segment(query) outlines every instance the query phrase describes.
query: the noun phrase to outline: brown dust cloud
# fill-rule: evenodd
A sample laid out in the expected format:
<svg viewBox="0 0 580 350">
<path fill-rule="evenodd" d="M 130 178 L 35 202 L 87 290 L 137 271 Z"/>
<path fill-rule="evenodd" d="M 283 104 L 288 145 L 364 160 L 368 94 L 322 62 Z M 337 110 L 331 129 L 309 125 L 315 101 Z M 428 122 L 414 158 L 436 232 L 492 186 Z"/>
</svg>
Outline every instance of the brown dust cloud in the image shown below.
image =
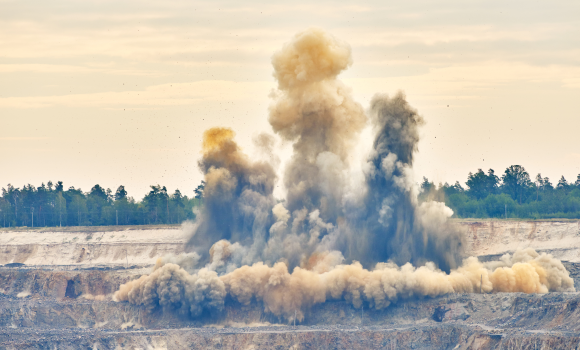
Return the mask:
<svg viewBox="0 0 580 350">
<path fill-rule="evenodd" d="M 196 316 L 223 309 L 226 296 L 246 305 L 255 300 L 262 303 L 266 311 L 289 320 L 303 320 L 305 311 L 313 305 L 331 300 L 346 300 L 356 307 L 385 308 L 401 299 L 440 296 L 448 293 L 499 292 L 547 293 L 553 291 L 574 291 L 573 281 L 560 261 L 547 254 L 528 249 L 505 255 L 498 261 L 482 263 L 476 257 L 465 257 L 463 234 L 447 220 L 454 213 L 441 202 L 418 202 L 419 191 L 413 176 L 413 158 L 418 150 L 419 128 L 426 122 L 400 92 L 393 96 L 377 93 L 366 110 L 354 100 L 350 89 L 336 77 L 353 63 L 350 45 L 319 29 L 309 29 L 297 34 L 271 57 L 277 84 L 269 110 L 269 122 L 275 135 L 261 134 L 254 141 L 268 159 L 255 161 L 242 152 L 231 129 L 218 127 L 204 131 L 203 154 L 198 164 L 205 177 L 204 204 L 195 222 L 189 224 L 190 237 L 184 254 L 159 258 L 152 273 L 122 285 L 114 295 L 114 300 Z M 371 124 L 374 135 L 371 151 L 366 156 L 361 179 L 351 179 L 349 156 L 363 129 Z M 292 154 L 279 179 L 276 171 L 279 161 L 274 152 L 277 137 L 292 145 Z M 274 197 L 274 189 L 279 180 L 287 191 L 284 199 Z"/>
</svg>

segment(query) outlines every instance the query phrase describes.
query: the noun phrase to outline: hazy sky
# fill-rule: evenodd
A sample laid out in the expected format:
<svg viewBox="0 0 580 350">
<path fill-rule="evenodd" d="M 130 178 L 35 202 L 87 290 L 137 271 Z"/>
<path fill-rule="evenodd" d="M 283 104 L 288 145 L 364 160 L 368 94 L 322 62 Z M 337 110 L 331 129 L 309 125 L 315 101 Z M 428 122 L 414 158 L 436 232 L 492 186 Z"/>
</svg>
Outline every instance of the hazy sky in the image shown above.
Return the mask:
<svg viewBox="0 0 580 350">
<path fill-rule="evenodd" d="M 511 164 L 523 164 L 533 177 L 539 172 L 556 182 L 562 174 L 570 181 L 580 173 L 580 1 L 364 1 L 350 2 L 166 1 L 0 1 L 0 186 L 60 181 L 87 191 L 96 183 L 114 189 L 123 183 L 134 198 L 141 199 L 151 184 L 166 185 L 171 192 L 177 188 L 189 196 L 203 178 L 197 167 L 203 130 L 213 126 L 232 126 L 245 150 L 252 154 L 252 138 L 259 132 L 271 130 L 267 121 L 268 95 L 275 86 L 269 57 L 297 32 L 313 26 L 322 28 L 351 44 L 355 64 L 339 77 L 353 89 L 354 97 L 366 108 L 374 93 L 404 91 L 410 103 L 427 119 L 415 168 L 418 181 L 423 175 L 437 182 L 465 181 L 468 172 L 491 168 L 500 174 Z"/>
</svg>

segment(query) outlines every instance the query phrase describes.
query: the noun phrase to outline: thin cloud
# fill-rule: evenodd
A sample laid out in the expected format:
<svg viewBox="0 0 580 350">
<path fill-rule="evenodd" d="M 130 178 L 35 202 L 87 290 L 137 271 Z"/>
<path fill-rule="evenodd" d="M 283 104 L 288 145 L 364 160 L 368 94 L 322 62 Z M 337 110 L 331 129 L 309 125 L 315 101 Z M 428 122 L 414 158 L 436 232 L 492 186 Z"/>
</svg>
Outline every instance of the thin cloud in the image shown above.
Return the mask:
<svg viewBox="0 0 580 350">
<path fill-rule="evenodd" d="M 216 81 L 200 81 L 196 82 L 163 84 L 149 87 L 144 90 L 116 91 L 81 94 L 73 94 L 50 96 L 33 96 L 0 98 L 0 108 L 20 108 L 24 109 L 54 107 L 52 106 L 109 108 L 115 106 L 122 106 L 117 109 L 146 109 L 161 106 L 194 105 L 206 101 L 225 101 L 262 99 L 274 85 L 272 82 L 239 82 L 214 80 Z"/>
</svg>

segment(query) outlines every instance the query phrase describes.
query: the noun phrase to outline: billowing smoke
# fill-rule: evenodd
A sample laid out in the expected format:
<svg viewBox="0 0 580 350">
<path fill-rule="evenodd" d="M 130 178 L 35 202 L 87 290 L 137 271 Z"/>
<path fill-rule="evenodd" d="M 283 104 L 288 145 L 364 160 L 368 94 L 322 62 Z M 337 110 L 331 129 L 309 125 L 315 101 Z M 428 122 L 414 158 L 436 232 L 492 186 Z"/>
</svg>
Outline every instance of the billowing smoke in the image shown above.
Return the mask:
<svg viewBox="0 0 580 350">
<path fill-rule="evenodd" d="M 545 253 L 539 254 L 529 247 L 512 255 L 506 254 L 500 261 L 481 263 L 474 257 L 465 259 L 462 265 L 448 274 L 440 270 L 431 262 L 417 268 L 408 263 L 400 267 L 393 263 L 379 263 L 371 270 L 364 269 L 358 261 L 348 265 L 334 265 L 334 258 L 321 256 L 314 259 L 314 264 L 309 269 L 297 267 L 290 273 L 286 264 L 281 261 L 270 267 L 261 262 L 244 266 L 219 277 L 216 273 L 204 268 L 192 276 L 175 264 L 160 262 L 152 274 L 123 285 L 114 295 L 115 300 L 153 307 L 158 305 L 197 315 L 204 309 L 219 310 L 223 307 L 226 293 L 244 305 L 256 300 L 263 302 L 266 311 L 291 321 L 296 316 L 301 322 L 305 311 L 313 305 L 330 300 L 346 300 L 358 308 L 365 302 L 370 308 L 382 309 L 399 300 L 417 297 L 434 297 L 450 293 L 497 292 L 515 292 L 538 293 L 574 291 L 573 281 L 560 261 Z"/>
<path fill-rule="evenodd" d="M 505 291 L 540 292 L 573 290 L 573 284 L 566 270 L 557 259 L 530 250 L 517 252 L 494 263 L 481 263 L 475 258 L 463 258 L 463 236 L 447 220 L 454 213 L 441 202 L 417 202 L 418 190 L 412 171 L 414 154 L 418 151 L 419 129 L 425 120 L 408 104 L 402 92 L 393 96 L 375 95 L 367 112 L 351 97 L 350 90 L 336 77 L 352 64 L 351 50 L 347 44 L 318 29 L 309 29 L 297 35 L 273 56 L 274 76 L 278 83 L 269 112 L 269 121 L 275 134 L 293 147 L 293 152 L 283 171 L 282 181 L 287 193 L 285 198 L 274 198 L 273 190 L 277 182 L 276 169 L 280 162 L 274 152 L 275 136 L 262 134 L 255 141 L 265 160 L 251 160 L 234 141 L 234 132 L 227 128 L 211 128 L 204 133 L 202 157 L 198 164 L 205 176 L 204 205 L 195 223 L 187 225 L 192 237 L 187 244 L 188 255 L 160 259 L 152 274 L 126 284 L 115 294 L 116 300 L 175 309 L 194 316 L 205 310 L 220 310 L 227 295 L 243 304 L 259 299 L 271 314 L 292 318 L 295 312 L 300 320 L 307 307 L 331 299 L 346 299 L 358 308 L 363 302 L 374 308 L 383 308 L 400 299 L 440 295 L 453 292 L 490 292 Z M 350 164 L 349 158 L 362 130 L 370 122 L 375 134 L 371 150 L 364 164 Z M 357 167 L 364 175 L 362 182 L 353 181 L 351 175 Z"/>
<path fill-rule="evenodd" d="M 352 149 L 357 137 L 366 124 L 367 118 L 361 105 L 353 100 L 349 88 L 335 77 L 352 64 L 351 50 L 347 44 L 318 29 L 312 29 L 295 35 L 294 39 L 273 56 L 274 76 L 278 82 L 279 93 L 275 97 L 274 103 L 270 108 L 269 121 L 274 131 L 285 140 L 293 142 L 293 155 L 284 172 L 284 184 L 288 192 L 285 207 L 292 213 L 302 211 L 312 212 L 317 209 L 322 220 L 335 222 L 343 213 L 343 193 L 345 186 L 345 172 L 347 168 L 348 152 Z"/>
<path fill-rule="evenodd" d="M 205 173 L 204 207 L 196 225 L 188 245 L 207 261 L 209 249 L 215 242 L 223 239 L 245 245 L 244 253 L 240 249 L 233 262 L 241 264 L 247 264 L 259 260 L 265 247 L 269 227 L 274 223 L 272 211 L 275 202 L 272 192 L 277 177 L 271 164 L 266 162 L 253 162 L 243 153 L 233 139 L 235 133 L 229 128 L 211 128 L 204 133 L 203 146 L 203 156 L 199 163 L 199 167 Z"/>
<path fill-rule="evenodd" d="M 352 64 L 351 51 L 347 44 L 318 29 L 310 29 L 297 35 L 273 56 L 274 76 L 278 82 L 278 90 L 273 96 L 269 119 L 274 132 L 293 145 L 293 155 L 284 170 L 283 182 L 288 194 L 283 201 L 277 201 L 272 194 L 277 179 L 275 173 L 276 160 L 272 153 L 274 142 L 272 136 L 260 135 L 256 142 L 270 161 L 251 161 L 235 143 L 233 130 L 223 128 L 214 128 L 204 132 L 203 155 L 199 165 L 205 176 L 204 208 L 188 246 L 197 252 L 205 263 L 209 262 L 208 250 L 216 242 L 225 239 L 232 244 L 233 259 L 227 264 L 211 264 L 222 273 L 243 265 L 261 261 L 269 265 L 282 260 L 291 268 L 302 265 L 303 261 L 314 254 L 332 251 L 350 261 L 360 261 L 365 267 L 389 259 L 399 264 L 410 262 L 418 266 L 430 260 L 446 271 L 458 265 L 462 256 L 462 237 L 446 220 L 453 212 L 442 203 L 432 202 L 417 204 L 418 191 L 412 173 L 413 158 L 419 139 L 419 128 L 425 121 L 408 104 L 401 92 L 392 98 L 380 94 L 373 98 L 369 112 L 376 136 L 364 170 L 366 179 L 353 190 L 349 176 L 355 164 L 348 164 L 349 154 L 369 119 L 360 105 L 354 101 L 348 88 L 337 79 L 338 74 Z"/>
<path fill-rule="evenodd" d="M 528 249 L 516 251 L 512 257 L 508 253 L 502 257 L 500 261 L 486 263 L 486 268 L 494 272 L 489 276 L 490 280 L 493 284 L 494 291 L 505 292 L 546 293 L 552 291 L 574 291 L 573 281 L 568 272 L 560 261 L 545 253 L 539 254 L 529 247 Z"/>
<path fill-rule="evenodd" d="M 146 275 L 122 285 L 114 295 L 114 300 L 125 301 L 138 305 L 143 305 L 151 309 L 158 307 L 171 310 L 177 310 L 181 313 L 196 316 L 200 315 L 204 309 L 215 309 L 219 310 L 223 308 L 226 292 L 224 284 L 215 271 L 211 271 L 207 269 L 201 269 L 196 273 L 190 274 L 178 265 L 170 263 L 161 265 L 159 262 L 151 275 Z"/>
<path fill-rule="evenodd" d="M 353 220 L 357 239 L 348 242 L 348 246 L 357 247 L 356 256 L 359 260 L 367 262 L 385 261 L 391 259 L 399 264 L 410 262 L 417 265 L 432 261 L 446 271 L 457 266 L 463 252 L 463 236 L 446 221 L 454 212 L 441 202 L 425 202 L 418 205 L 417 199 L 418 191 L 412 172 L 413 158 L 419 139 L 418 127 L 424 124 L 424 119 L 410 106 L 401 92 L 391 98 L 386 95 L 376 95 L 371 102 L 370 112 L 376 135 L 366 171 L 367 194 L 364 203 L 364 210 Z"/>
</svg>

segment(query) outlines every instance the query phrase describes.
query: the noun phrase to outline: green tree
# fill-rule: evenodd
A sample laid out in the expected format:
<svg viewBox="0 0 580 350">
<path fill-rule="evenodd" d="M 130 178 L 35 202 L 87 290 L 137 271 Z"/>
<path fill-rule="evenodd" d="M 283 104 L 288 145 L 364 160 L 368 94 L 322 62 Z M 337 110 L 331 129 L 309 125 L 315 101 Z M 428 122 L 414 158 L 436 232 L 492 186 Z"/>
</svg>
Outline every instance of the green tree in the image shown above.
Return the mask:
<svg viewBox="0 0 580 350">
<path fill-rule="evenodd" d="M 97 184 L 92 187 L 90 191 L 86 197 L 86 203 L 89 216 L 89 224 L 94 225 L 102 225 L 107 223 L 111 224 L 111 210 L 105 209 L 110 206 L 110 189 L 106 190 Z M 107 215 L 104 215 L 104 209 Z"/>
<path fill-rule="evenodd" d="M 477 169 L 479 170 L 474 174 L 470 172 L 468 175 L 468 179 L 466 183 L 468 188 L 467 193 L 470 197 L 478 199 L 484 198 L 488 195 L 487 190 L 487 178 L 486 174 L 481 169 Z"/>
<path fill-rule="evenodd" d="M 543 190 L 544 182 L 544 180 L 541 174 L 542 173 L 538 173 L 536 177 L 535 183 L 538 189 Z"/>
<path fill-rule="evenodd" d="M 68 206 L 70 210 L 68 211 L 69 215 L 68 223 L 73 223 L 78 226 L 87 224 L 87 217 L 88 213 L 86 199 L 83 195 L 79 194 L 73 194 L 72 197 L 71 202 Z"/>
<path fill-rule="evenodd" d="M 6 189 L 2 188 L 2 192 L 3 196 L 9 203 L 11 208 L 9 221 L 9 226 L 19 226 L 20 221 L 18 220 L 19 210 L 22 206 L 21 203 L 20 190 L 12 185 L 8 184 Z"/>
<path fill-rule="evenodd" d="M 529 190 L 531 187 L 531 181 L 529 175 L 523 166 L 517 165 L 512 165 L 506 169 L 504 174 L 502 178 L 503 185 L 502 186 L 503 192 L 508 194 L 515 200 L 519 201 L 519 205 L 525 200 Z"/>
<path fill-rule="evenodd" d="M 500 181 L 499 177 L 495 175 L 495 171 L 494 170 L 490 168 L 488 171 L 487 178 L 487 192 L 490 194 L 495 194 L 499 193 L 499 189 L 501 184 Z"/>
<path fill-rule="evenodd" d="M 200 199 L 204 198 L 203 197 L 203 193 L 206 183 L 204 180 L 202 180 L 200 185 L 196 187 L 195 191 L 194 189 L 195 197 L 195 198 Z"/>
<path fill-rule="evenodd" d="M 499 194 L 497 195 L 491 195 L 485 198 L 482 203 L 485 208 L 486 216 L 493 217 L 504 217 L 506 213 L 513 216 L 515 212 L 516 204 L 517 204 L 509 195 L 505 194 Z"/>
<path fill-rule="evenodd" d="M 444 197 L 447 198 L 452 195 L 454 194 L 463 193 L 464 191 L 463 187 L 460 185 L 459 181 L 456 181 L 454 185 L 450 185 L 446 182 L 443 186 L 441 186 L 440 190 L 443 191 Z"/>
<path fill-rule="evenodd" d="M 563 191 L 568 191 L 570 186 L 569 185 L 567 181 L 563 175 L 562 176 L 557 185 L 557 189 Z"/>
<path fill-rule="evenodd" d="M 104 189 L 98 184 L 97 184 L 90 189 L 89 195 L 93 197 L 102 199 L 104 201 L 108 200 L 108 196 L 105 189 Z"/>
<path fill-rule="evenodd" d="M 63 221 L 63 216 L 65 220 L 66 220 L 67 216 L 66 205 L 66 201 L 63 196 L 61 191 L 60 191 L 56 193 L 55 204 L 55 210 L 58 216 L 58 225 L 62 227 Z M 66 225 L 66 221 L 65 222 Z"/>
<path fill-rule="evenodd" d="M 478 169 L 478 170 L 475 174 L 469 173 L 467 182 L 468 190 L 467 192 L 470 197 L 478 199 L 482 199 L 488 196 L 488 195 L 497 193 L 499 185 L 499 178 L 495 174 L 494 169 L 489 169 L 487 176 L 482 169 Z"/>
<path fill-rule="evenodd" d="M 36 188 L 30 184 L 26 184 L 28 185 L 24 185 L 20 191 L 19 198 L 21 202 L 21 209 L 23 209 L 19 211 L 19 220 L 23 226 L 32 226 L 34 217 L 34 209 L 36 206 Z"/>
<path fill-rule="evenodd" d="M 187 216 L 184 212 L 185 204 L 187 202 L 187 198 L 182 195 L 179 189 L 176 189 L 174 193 L 170 199 L 170 208 L 172 213 L 175 218 L 175 222 L 178 223 Z"/>
<path fill-rule="evenodd" d="M 127 191 L 126 191 L 124 186 L 122 185 L 120 185 L 117 189 L 115 193 L 114 198 L 116 201 L 124 199 L 127 197 Z"/>
<path fill-rule="evenodd" d="M 554 189 L 554 188 L 549 178 L 548 177 L 544 177 L 543 182 L 543 187 L 542 189 L 546 191 L 550 191 Z"/>
<path fill-rule="evenodd" d="M 168 196 L 166 186 L 155 185 L 157 186 L 150 186 L 151 190 L 143 199 L 144 204 L 148 212 L 148 217 L 150 222 L 158 223 L 167 222 L 169 212 L 168 205 L 169 196 Z"/>
<path fill-rule="evenodd" d="M 41 186 L 36 189 L 36 198 L 32 201 L 35 203 L 35 207 L 38 209 L 35 213 L 36 218 L 35 223 L 36 226 L 46 226 L 46 222 L 47 214 L 49 214 L 53 204 L 51 200 L 52 198 L 51 192 L 47 186 L 42 182 Z M 52 188 L 52 182 L 51 185 Z"/>
<path fill-rule="evenodd" d="M 117 214 L 114 207 L 110 205 L 106 205 L 101 208 L 101 214 L 100 216 L 98 225 L 112 225 L 116 224 L 116 214 Z"/>
<path fill-rule="evenodd" d="M 2 220 L 2 227 L 6 227 L 10 225 L 10 221 L 12 214 L 12 208 L 8 200 L 4 196 L 0 198 L 0 220 Z"/>
<path fill-rule="evenodd" d="M 533 185 L 534 185 L 536 192 L 536 201 L 540 200 L 539 199 L 539 191 L 542 190 L 543 192 L 544 188 L 544 180 L 540 173 L 538 173 L 536 177 L 536 179 Z"/>
</svg>

